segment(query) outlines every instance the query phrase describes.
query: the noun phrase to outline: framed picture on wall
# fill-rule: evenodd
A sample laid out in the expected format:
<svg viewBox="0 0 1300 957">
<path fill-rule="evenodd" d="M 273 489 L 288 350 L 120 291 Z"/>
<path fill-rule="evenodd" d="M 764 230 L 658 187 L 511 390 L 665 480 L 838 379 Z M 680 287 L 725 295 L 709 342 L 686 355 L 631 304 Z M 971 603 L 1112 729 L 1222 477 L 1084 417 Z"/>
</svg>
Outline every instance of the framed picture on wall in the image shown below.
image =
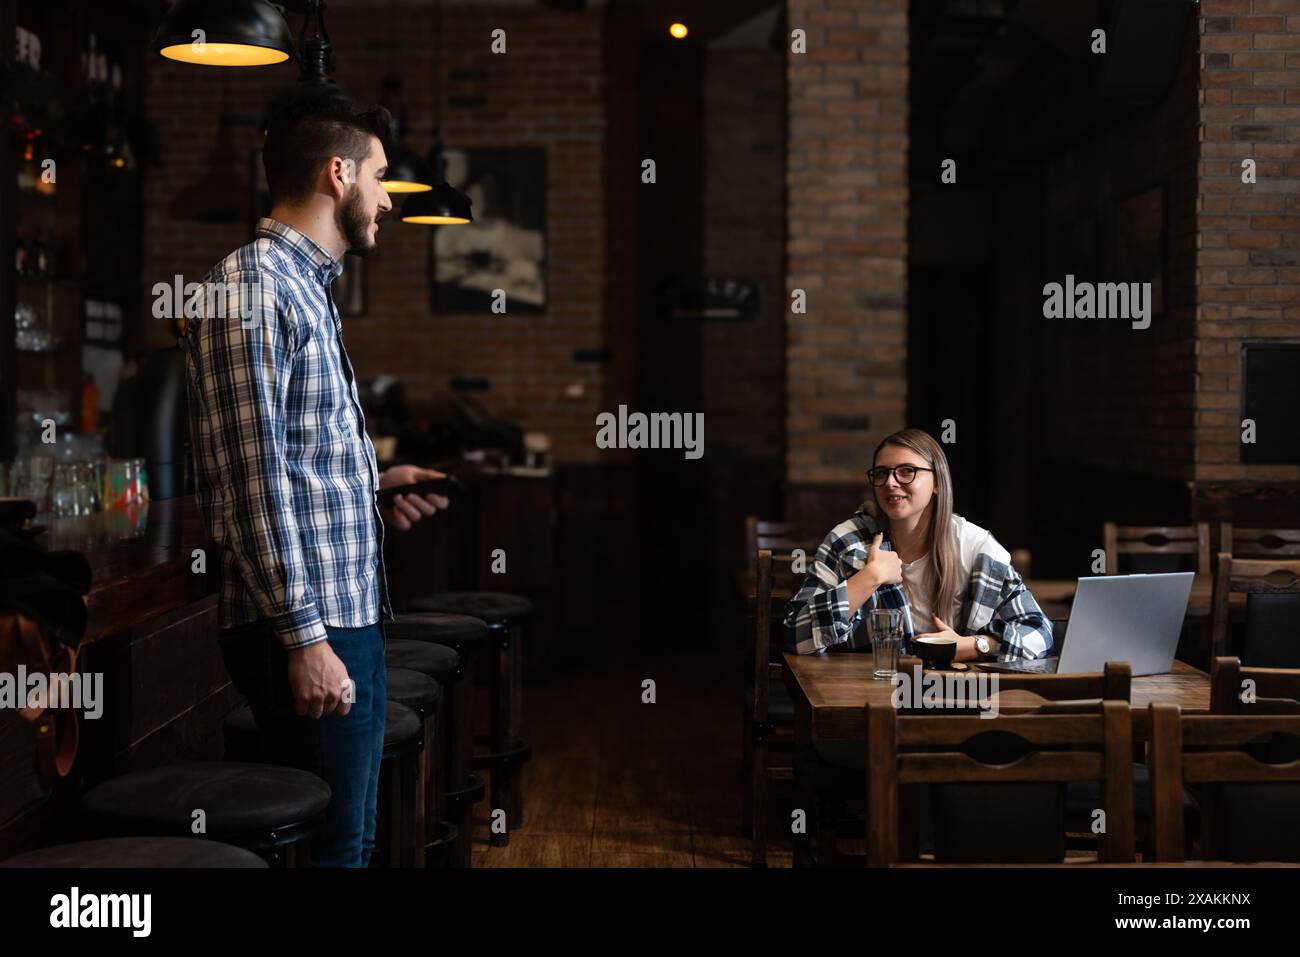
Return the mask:
<svg viewBox="0 0 1300 957">
<path fill-rule="evenodd" d="M 1114 214 L 1113 281 L 1132 283 L 1151 283 L 1151 313 L 1154 318 L 1164 314 L 1166 291 L 1166 226 L 1163 182 L 1116 200 Z"/>
<path fill-rule="evenodd" d="M 447 150 L 444 154 L 446 181 L 469 196 L 475 221 L 468 225 L 430 227 L 430 264 L 431 310 L 437 312 L 488 312 L 497 289 L 504 290 L 508 312 L 540 313 L 546 311 L 546 154 L 543 148 Z"/>
</svg>

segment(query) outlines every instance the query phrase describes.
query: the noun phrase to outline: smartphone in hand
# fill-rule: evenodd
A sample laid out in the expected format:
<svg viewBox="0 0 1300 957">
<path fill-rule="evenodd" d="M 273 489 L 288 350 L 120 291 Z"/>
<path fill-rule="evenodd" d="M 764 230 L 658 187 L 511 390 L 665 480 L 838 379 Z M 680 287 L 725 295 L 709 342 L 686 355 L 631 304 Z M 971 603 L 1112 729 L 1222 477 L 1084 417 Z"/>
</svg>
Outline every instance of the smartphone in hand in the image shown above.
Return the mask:
<svg viewBox="0 0 1300 957">
<path fill-rule="evenodd" d="M 464 491 L 464 485 L 452 475 L 444 478 L 431 479 L 409 484 L 383 488 L 378 491 L 378 498 L 379 504 L 386 507 L 391 505 L 395 496 L 408 494 L 423 496 L 429 494 L 435 494 L 450 498 L 459 493 Z"/>
</svg>

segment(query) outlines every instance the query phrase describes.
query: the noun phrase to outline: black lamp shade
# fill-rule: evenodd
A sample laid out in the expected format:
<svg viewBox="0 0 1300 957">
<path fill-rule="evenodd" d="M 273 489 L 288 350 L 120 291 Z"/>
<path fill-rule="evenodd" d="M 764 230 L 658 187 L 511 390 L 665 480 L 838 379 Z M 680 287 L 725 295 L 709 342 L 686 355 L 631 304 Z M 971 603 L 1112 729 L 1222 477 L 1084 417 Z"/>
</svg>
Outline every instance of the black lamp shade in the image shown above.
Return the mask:
<svg viewBox="0 0 1300 957">
<path fill-rule="evenodd" d="M 461 225 L 474 222 L 469 198 L 443 181 L 431 190 L 413 195 L 404 203 L 400 216 L 401 222 L 426 225 Z"/>
<path fill-rule="evenodd" d="M 290 29 L 281 14 L 266 0 L 179 0 L 162 20 L 152 47 L 153 51 L 167 58 L 189 63 L 218 66 L 255 66 L 283 62 L 295 55 Z"/>
<path fill-rule="evenodd" d="M 430 191 L 433 187 L 433 174 L 427 163 L 413 150 L 401 143 L 393 143 L 387 151 L 388 169 L 382 184 L 389 193 L 418 193 Z"/>
</svg>

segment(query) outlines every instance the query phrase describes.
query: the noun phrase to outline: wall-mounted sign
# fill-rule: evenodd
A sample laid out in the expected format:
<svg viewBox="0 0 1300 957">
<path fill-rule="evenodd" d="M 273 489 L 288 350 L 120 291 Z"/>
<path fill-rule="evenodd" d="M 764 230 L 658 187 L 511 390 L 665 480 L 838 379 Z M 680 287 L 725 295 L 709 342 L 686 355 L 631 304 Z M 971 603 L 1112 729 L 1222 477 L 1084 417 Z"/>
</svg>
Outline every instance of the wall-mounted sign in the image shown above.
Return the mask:
<svg viewBox="0 0 1300 957">
<path fill-rule="evenodd" d="M 717 321 L 750 321 L 757 318 L 760 298 L 760 289 L 758 280 L 738 278 L 694 278 L 667 280 L 661 283 L 658 292 L 658 313 L 660 318 L 671 319 Z"/>
</svg>

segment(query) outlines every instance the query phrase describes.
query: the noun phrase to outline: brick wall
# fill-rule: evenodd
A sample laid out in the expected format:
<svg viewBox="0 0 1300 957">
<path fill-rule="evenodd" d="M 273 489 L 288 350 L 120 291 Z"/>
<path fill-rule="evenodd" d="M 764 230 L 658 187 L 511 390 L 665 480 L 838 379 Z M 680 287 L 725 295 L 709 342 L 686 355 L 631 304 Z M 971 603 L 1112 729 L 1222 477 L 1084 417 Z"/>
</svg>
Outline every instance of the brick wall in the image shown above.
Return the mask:
<svg viewBox="0 0 1300 957">
<path fill-rule="evenodd" d="M 788 54 L 787 291 L 802 287 L 808 295 L 808 314 L 787 317 L 787 479 L 792 483 L 859 482 L 877 440 L 905 424 L 907 156 L 907 3 L 903 0 L 788 0 L 788 27 L 807 31 L 807 53 Z"/>
<path fill-rule="evenodd" d="M 437 82 L 444 96 L 444 138 L 448 147 L 544 147 L 547 152 L 547 243 L 549 308 L 544 315 L 465 315 L 430 312 L 428 229 L 390 221 L 382 228 L 379 250 L 367 260 L 368 313 L 344 323 L 347 346 L 360 378 L 387 372 L 400 376 L 413 403 L 425 407 L 445 398 L 447 380 L 458 375 L 490 377 L 493 389 L 483 397 L 496 415 L 552 434 L 560 461 L 594 461 L 594 415 L 622 400 L 606 391 L 606 366 L 574 363 L 573 349 L 605 347 L 608 335 L 606 250 L 611 242 L 602 196 L 611 171 L 606 157 L 605 10 L 574 12 L 512 7 L 466 8 L 448 5 Z M 175 216 L 176 196 L 208 171 L 217 139 L 230 154 L 228 177 L 238 180 L 236 193 L 248 197 L 249 153 L 261 138 L 256 123 L 221 128 L 222 113 L 258 117 L 270 96 L 297 78 L 292 67 L 231 71 L 206 70 L 151 57 L 145 106 L 163 136 L 163 168 L 151 172 L 146 188 L 144 279 L 147 287 L 178 272 L 195 280 L 222 256 L 249 238 L 247 198 L 236 222 L 205 224 Z M 328 23 L 334 45 L 335 79 L 353 98 L 378 102 L 390 66 L 388 6 L 331 10 Z M 431 145 L 434 109 L 434 10 L 400 4 L 397 37 L 412 147 L 425 155 Z M 499 27 L 507 31 L 508 55 L 490 53 L 490 32 Z M 168 344 L 167 329 L 152 327 L 145 339 L 156 346 Z M 563 398 L 566 384 L 581 383 L 582 399 Z M 634 190 L 638 168 L 622 171 Z"/>
<path fill-rule="evenodd" d="M 1199 180 L 1196 331 L 1195 478 L 1198 483 L 1225 480 L 1300 480 L 1300 467 L 1241 463 L 1241 346 L 1245 340 L 1300 340 L 1300 6 L 1293 0 L 1203 0 L 1199 18 L 1202 141 Z M 1243 159 L 1257 161 L 1257 183 L 1241 182 Z"/>
</svg>

